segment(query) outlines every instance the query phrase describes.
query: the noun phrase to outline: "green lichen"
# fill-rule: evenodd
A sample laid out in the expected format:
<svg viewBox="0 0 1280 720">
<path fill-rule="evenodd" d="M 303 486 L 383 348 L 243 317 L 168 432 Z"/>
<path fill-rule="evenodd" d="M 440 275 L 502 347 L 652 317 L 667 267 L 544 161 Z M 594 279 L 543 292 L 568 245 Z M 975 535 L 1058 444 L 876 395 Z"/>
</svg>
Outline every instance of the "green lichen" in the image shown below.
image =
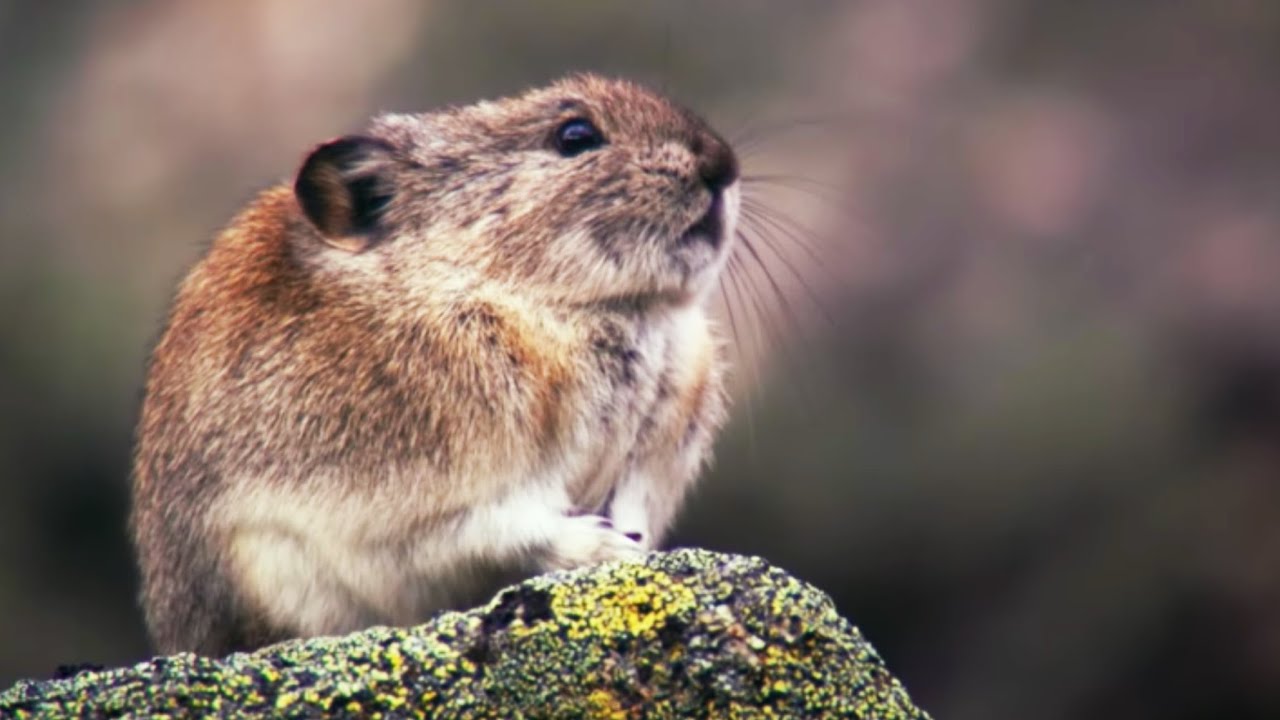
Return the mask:
<svg viewBox="0 0 1280 720">
<path fill-rule="evenodd" d="M 479 719 L 498 718 L 851 718 L 891 720 L 924 717 L 861 634 L 837 614 L 827 596 L 759 560 L 692 550 L 653 554 L 641 563 L 617 563 L 536 578 L 506 590 L 486 606 L 464 613 L 444 613 L 425 625 L 406 629 L 376 628 L 344 637 L 295 641 L 218 660 L 181 654 L 111 671 L 86 672 L 65 680 L 23 682 L 0 694 L 0 717 L 206 716 L 307 718 L 323 717 Z"/>
</svg>

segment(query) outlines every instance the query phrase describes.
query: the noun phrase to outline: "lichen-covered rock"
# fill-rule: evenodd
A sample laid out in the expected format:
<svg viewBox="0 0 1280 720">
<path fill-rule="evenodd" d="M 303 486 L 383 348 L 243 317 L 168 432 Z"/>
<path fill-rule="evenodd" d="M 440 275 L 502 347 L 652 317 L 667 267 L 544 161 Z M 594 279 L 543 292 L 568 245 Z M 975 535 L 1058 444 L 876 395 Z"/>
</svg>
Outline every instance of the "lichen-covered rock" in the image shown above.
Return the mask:
<svg viewBox="0 0 1280 720">
<path fill-rule="evenodd" d="M 377 628 L 344 637 L 295 641 L 219 660 L 179 654 L 112 671 L 86 672 L 65 680 L 20 683 L 0 695 L 0 717 L 224 716 L 237 717 L 602 718 L 624 720 L 639 718 L 925 718 L 859 632 L 838 615 L 827 596 L 757 559 L 683 550 L 652 555 L 640 563 L 617 563 L 536 578 L 506 590 L 486 606 L 464 613 L 444 613 L 425 625 L 406 629 Z"/>
</svg>

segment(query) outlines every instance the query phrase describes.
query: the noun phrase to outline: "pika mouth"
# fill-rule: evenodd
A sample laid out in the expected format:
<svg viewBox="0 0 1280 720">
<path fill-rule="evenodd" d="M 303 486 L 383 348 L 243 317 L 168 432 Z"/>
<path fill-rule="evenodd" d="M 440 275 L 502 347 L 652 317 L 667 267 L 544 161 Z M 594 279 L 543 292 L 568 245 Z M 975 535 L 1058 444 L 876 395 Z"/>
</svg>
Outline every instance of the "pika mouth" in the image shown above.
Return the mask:
<svg viewBox="0 0 1280 720">
<path fill-rule="evenodd" d="M 722 192 L 715 192 L 712 196 L 712 201 L 706 212 L 692 225 L 683 232 L 679 239 L 678 245 L 685 246 L 701 242 L 709 244 L 713 249 L 718 249 L 724 240 L 724 201 Z"/>
</svg>

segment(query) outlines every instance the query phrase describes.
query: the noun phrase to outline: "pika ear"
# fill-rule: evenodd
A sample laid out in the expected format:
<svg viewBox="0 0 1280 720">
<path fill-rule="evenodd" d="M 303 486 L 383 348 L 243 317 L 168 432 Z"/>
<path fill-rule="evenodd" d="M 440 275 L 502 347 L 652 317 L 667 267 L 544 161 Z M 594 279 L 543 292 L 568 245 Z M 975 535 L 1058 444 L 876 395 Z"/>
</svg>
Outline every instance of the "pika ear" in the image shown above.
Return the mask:
<svg viewBox="0 0 1280 720">
<path fill-rule="evenodd" d="M 393 146 L 384 140 L 365 136 L 345 136 L 320 145 L 309 154 L 299 171 L 294 185 L 295 195 L 305 215 L 329 245 L 351 252 L 361 252 L 370 245 L 381 213 L 395 195 L 390 172 L 393 161 Z"/>
</svg>

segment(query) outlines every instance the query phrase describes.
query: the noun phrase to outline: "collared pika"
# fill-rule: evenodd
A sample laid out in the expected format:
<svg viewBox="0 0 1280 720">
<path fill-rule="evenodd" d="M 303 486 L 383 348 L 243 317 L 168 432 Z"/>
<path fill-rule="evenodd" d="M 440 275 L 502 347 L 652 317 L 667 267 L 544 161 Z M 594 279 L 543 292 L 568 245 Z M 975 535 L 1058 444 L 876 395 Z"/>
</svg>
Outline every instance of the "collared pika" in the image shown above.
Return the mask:
<svg viewBox="0 0 1280 720">
<path fill-rule="evenodd" d="M 436 610 L 477 601 L 513 576 L 639 555 L 659 541 L 703 463 L 724 416 L 723 362 L 703 306 L 728 256 L 738 211 L 738 163 L 729 145 L 694 114 L 637 84 L 582 74 L 515 97 L 425 114 L 379 116 L 361 133 L 322 144 L 308 155 L 292 184 L 266 190 L 232 221 L 182 282 L 150 364 L 136 448 L 131 522 L 143 578 L 142 603 L 156 650 L 221 654 L 291 638 L 422 621 Z"/>
</svg>

